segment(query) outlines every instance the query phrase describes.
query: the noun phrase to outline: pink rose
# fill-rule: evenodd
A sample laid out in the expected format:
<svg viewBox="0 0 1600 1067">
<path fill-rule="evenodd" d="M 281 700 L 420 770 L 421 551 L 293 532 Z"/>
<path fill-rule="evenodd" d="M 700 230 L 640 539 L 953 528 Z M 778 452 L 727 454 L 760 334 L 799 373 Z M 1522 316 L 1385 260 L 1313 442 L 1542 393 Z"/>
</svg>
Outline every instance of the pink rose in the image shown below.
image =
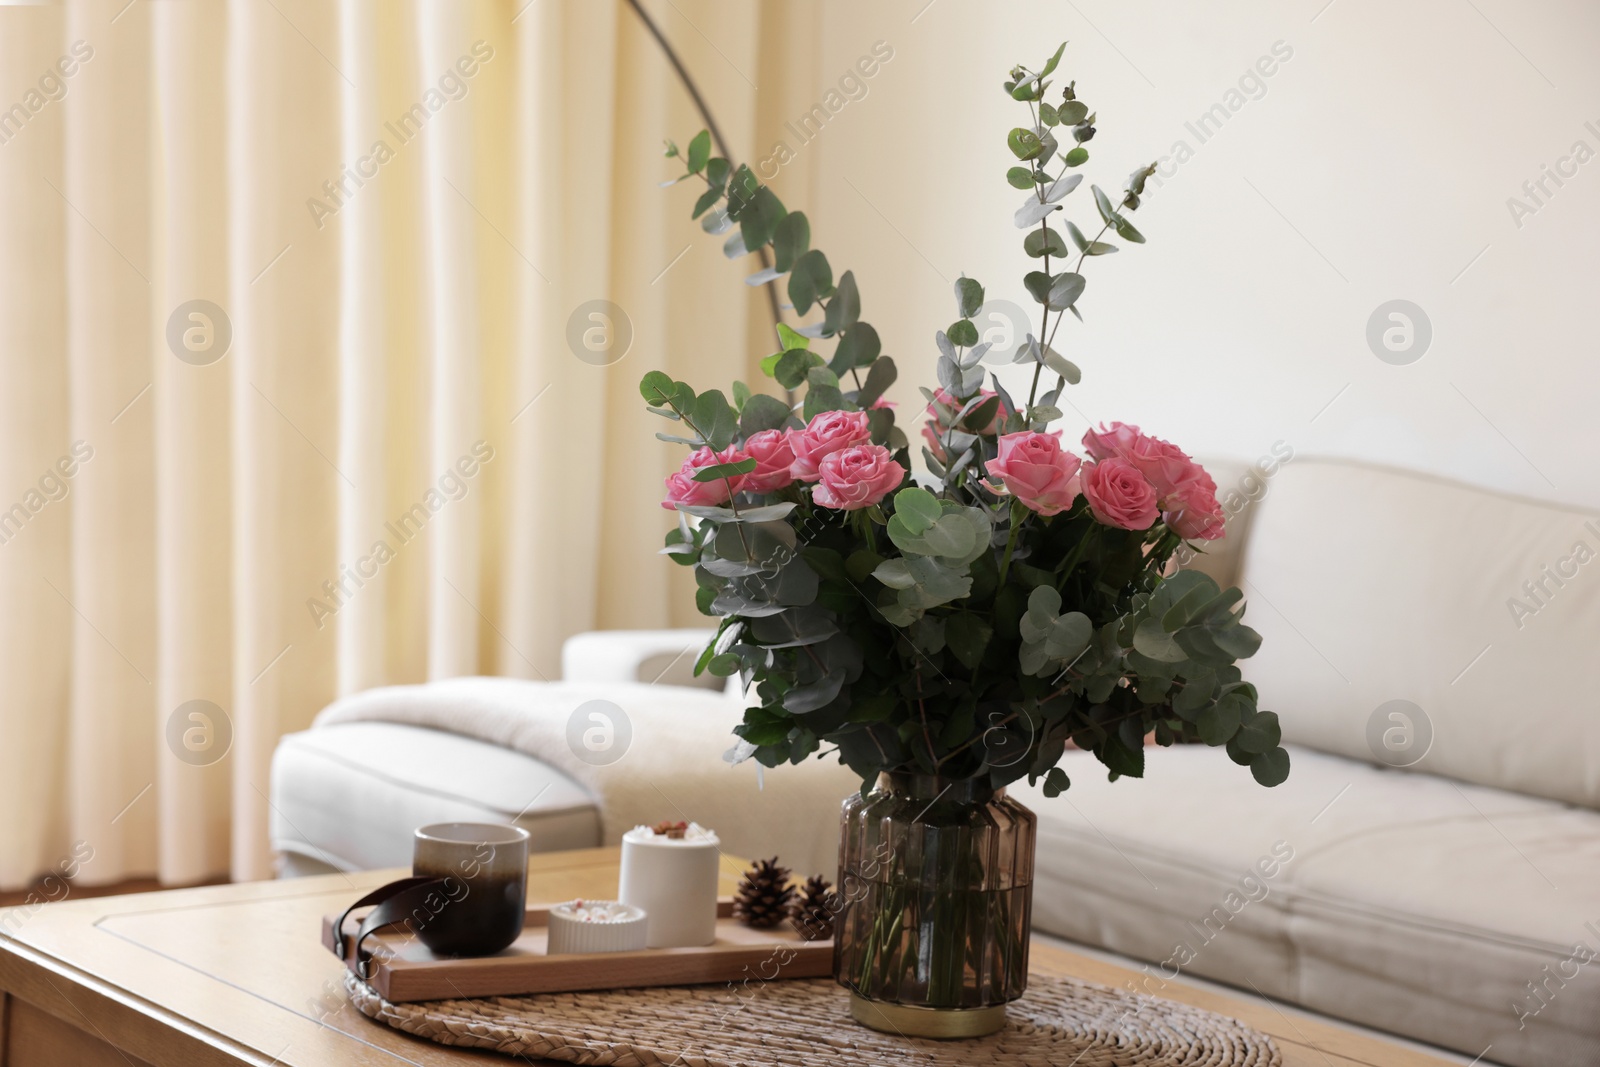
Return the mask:
<svg viewBox="0 0 1600 1067">
<path fill-rule="evenodd" d="M 1159 517 L 1156 492 L 1141 472 L 1125 459 L 1113 457 L 1083 467 L 1080 484 L 1094 516 L 1101 524 L 1133 531 L 1147 530 Z"/>
<path fill-rule="evenodd" d="M 1185 540 L 1213 540 L 1221 538 L 1225 531 L 1225 514 L 1216 497 L 1215 483 L 1204 470 L 1196 466 L 1197 476 L 1169 496 L 1163 504 L 1163 520 L 1172 531 Z"/>
<path fill-rule="evenodd" d="M 741 491 L 745 479 L 741 476 L 704 482 L 693 481 L 693 474 L 701 468 L 717 464 L 741 462 L 751 457 L 731 446 L 721 452 L 714 452 L 708 447 L 701 447 L 688 457 L 679 470 L 666 478 L 667 495 L 662 504 L 663 509 L 676 509 L 679 505 L 700 506 L 713 506 L 728 502 L 732 492 Z"/>
<path fill-rule="evenodd" d="M 1092 460 L 1100 461 L 1122 455 L 1125 449 L 1141 435 L 1139 427 L 1119 422 L 1113 422 L 1108 426 L 1103 422 L 1098 430 L 1091 428 L 1085 434 L 1082 441 L 1085 450 Z"/>
<path fill-rule="evenodd" d="M 753 433 L 745 442 L 744 451 L 758 462 L 755 470 L 743 477 L 742 491 L 754 493 L 766 493 L 789 486 L 794 480 L 790 470 L 795 458 L 788 434 L 784 431 L 774 429 Z"/>
<path fill-rule="evenodd" d="M 900 485 L 906 476 L 906 469 L 893 459 L 888 449 L 877 445 L 868 444 L 851 446 L 828 454 L 821 461 L 818 482 L 813 493 L 813 500 L 818 506 L 845 511 L 859 510 L 876 504 Z"/>
<path fill-rule="evenodd" d="M 1114 422 L 1107 426 L 1087 431 L 1082 442 L 1086 450 L 1096 461 L 1112 458 L 1121 458 L 1135 467 L 1153 487 L 1162 506 L 1166 507 L 1166 501 L 1198 477 L 1206 477 L 1204 470 L 1180 449 L 1164 440 L 1142 433 L 1137 426 Z"/>
<path fill-rule="evenodd" d="M 943 406 L 951 417 L 961 410 L 965 403 L 941 387 L 935 394 L 935 402 L 928 405 L 926 409 L 929 418 L 922 428 L 922 435 L 932 453 L 942 462 L 946 461 L 942 438 L 950 428 L 945 415 L 940 412 L 939 407 Z M 997 433 L 1009 413 L 1002 401 L 997 407 L 994 417 L 978 433 L 985 436 Z M 997 396 L 994 391 L 980 389 L 978 395 L 986 399 Z"/>
<path fill-rule="evenodd" d="M 1071 508 L 1080 491 L 1079 472 L 1081 461 L 1075 454 L 1062 450 L 1059 431 L 1047 434 L 1029 430 L 1000 436 L 998 443 L 998 457 L 987 464 L 987 473 L 1001 479 L 1007 490 L 1029 509 L 1041 515 L 1051 516 Z"/>
<path fill-rule="evenodd" d="M 820 479 L 820 464 L 824 457 L 845 448 L 866 443 L 871 438 L 867 413 L 836 410 L 818 414 L 804 429 L 789 431 L 789 443 L 794 456 L 791 472 L 795 479 L 813 484 Z"/>
</svg>

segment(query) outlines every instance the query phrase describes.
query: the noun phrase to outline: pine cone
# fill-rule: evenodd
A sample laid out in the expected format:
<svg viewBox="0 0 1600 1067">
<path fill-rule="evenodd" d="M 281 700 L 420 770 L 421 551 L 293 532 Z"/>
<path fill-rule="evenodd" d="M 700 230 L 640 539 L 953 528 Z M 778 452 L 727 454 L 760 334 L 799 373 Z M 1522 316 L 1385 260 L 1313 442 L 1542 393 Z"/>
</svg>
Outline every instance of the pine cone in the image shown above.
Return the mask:
<svg viewBox="0 0 1600 1067">
<path fill-rule="evenodd" d="M 734 900 L 733 914 L 746 925 L 757 928 L 771 928 L 783 921 L 789 914 L 795 891 L 789 884 L 791 872 L 778 864 L 776 856 L 771 859 L 758 861 L 745 874 Z"/>
<path fill-rule="evenodd" d="M 790 919 L 792 925 L 804 940 L 809 941 L 831 939 L 834 934 L 834 921 L 836 913 L 836 897 L 830 883 L 819 874 L 807 880 L 798 899 L 792 907 Z"/>
</svg>

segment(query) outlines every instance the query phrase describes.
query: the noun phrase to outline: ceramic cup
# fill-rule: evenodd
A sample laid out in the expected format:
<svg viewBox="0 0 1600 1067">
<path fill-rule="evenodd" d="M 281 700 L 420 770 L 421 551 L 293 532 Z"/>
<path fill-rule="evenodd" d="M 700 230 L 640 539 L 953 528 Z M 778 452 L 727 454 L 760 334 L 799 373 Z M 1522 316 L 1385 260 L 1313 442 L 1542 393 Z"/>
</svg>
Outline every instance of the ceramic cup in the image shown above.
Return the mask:
<svg viewBox="0 0 1600 1067">
<path fill-rule="evenodd" d="M 514 826 L 483 823 L 448 822 L 426 825 L 415 830 L 413 875 L 443 880 L 443 887 L 416 924 L 418 938 L 438 956 L 481 956 L 496 953 L 512 944 L 522 932 L 526 904 L 529 832 Z"/>
</svg>

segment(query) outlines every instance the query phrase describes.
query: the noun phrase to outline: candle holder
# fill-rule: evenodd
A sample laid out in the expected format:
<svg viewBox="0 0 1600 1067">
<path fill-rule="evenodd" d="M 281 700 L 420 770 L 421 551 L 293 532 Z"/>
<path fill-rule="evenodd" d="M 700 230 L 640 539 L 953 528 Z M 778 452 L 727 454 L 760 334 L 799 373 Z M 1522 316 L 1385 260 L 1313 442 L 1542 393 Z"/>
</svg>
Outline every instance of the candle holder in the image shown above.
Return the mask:
<svg viewBox="0 0 1600 1067">
<path fill-rule="evenodd" d="M 697 947 L 713 943 L 716 933 L 720 841 L 714 832 L 692 823 L 682 827 L 664 825 L 658 828 L 639 826 L 623 835 L 618 901 L 643 909 L 647 918 L 646 944 L 648 948 Z"/>
</svg>

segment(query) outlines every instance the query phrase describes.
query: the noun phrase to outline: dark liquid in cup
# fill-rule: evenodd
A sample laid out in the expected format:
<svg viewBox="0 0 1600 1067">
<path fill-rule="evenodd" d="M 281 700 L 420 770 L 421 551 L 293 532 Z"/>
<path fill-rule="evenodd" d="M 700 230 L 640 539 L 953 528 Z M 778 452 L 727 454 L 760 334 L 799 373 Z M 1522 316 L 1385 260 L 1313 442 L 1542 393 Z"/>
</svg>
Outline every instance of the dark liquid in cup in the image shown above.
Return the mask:
<svg viewBox="0 0 1600 1067">
<path fill-rule="evenodd" d="M 515 941 L 523 929 L 526 900 L 526 868 L 510 873 L 472 865 L 437 865 L 415 863 L 414 874 L 447 880 L 443 890 L 430 895 L 425 905 L 413 914 L 419 940 L 439 956 L 484 956 L 503 950 Z"/>
</svg>

